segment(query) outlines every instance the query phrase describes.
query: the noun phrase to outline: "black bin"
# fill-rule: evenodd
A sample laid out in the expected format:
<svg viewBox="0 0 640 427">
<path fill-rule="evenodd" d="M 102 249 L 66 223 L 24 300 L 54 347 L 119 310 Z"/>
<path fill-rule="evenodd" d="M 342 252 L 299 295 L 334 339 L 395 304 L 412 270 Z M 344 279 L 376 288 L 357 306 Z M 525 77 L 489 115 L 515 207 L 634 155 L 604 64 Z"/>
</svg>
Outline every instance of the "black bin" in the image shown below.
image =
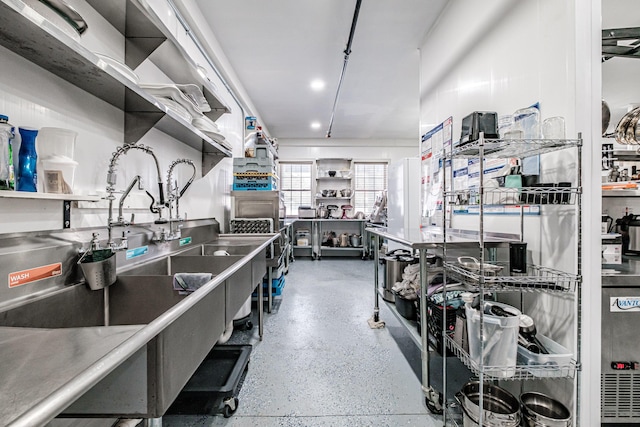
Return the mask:
<svg viewBox="0 0 640 427">
<path fill-rule="evenodd" d="M 195 415 L 212 415 L 222 413 L 225 417 L 229 417 L 235 412 L 238 403 L 237 396 L 249 361 L 252 345 L 217 345 L 211 351 L 195 372 L 168 410 L 166 414 Z"/>
</svg>

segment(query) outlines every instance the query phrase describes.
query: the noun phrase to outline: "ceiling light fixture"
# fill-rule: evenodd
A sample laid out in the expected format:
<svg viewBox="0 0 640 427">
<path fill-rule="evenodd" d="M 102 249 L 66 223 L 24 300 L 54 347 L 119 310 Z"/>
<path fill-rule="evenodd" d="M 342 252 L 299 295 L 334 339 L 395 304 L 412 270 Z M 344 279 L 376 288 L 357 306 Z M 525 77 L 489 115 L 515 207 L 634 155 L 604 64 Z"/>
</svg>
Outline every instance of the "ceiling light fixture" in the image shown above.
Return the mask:
<svg viewBox="0 0 640 427">
<path fill-rule="evenodd" d="M 349 57 L 351 53 L 351 48 L 358 18 L 359 12 L 361 6 L 362 0 L 357 0 L 356 3 L 352 22 L 348 41 L 345 50 L 343 51 L 344 55 L 344 59 L 342 71 L 339 80 L 335 98 L 329 124 L 328 130 L 326 136 L 328 138 L 330 138 L 334 119 L 340 92 L 342 84 L 344 78 Z"/>
<path fill-rule="evenodd" d="M 311 128 L 315 130 L 320 129 L 321 125 L 320 122 L 319 122 L 316 121 L 311 123 Z"/>
<path fill-rule="evenodd" d="M 310 84 L 311 89 L 315 91 L 320 91 L 324 89 L 325 87 L 325 83 L 324 81 L 319 79 L 314 79 L 316 80 L 312 80 Z"/>
</svg>

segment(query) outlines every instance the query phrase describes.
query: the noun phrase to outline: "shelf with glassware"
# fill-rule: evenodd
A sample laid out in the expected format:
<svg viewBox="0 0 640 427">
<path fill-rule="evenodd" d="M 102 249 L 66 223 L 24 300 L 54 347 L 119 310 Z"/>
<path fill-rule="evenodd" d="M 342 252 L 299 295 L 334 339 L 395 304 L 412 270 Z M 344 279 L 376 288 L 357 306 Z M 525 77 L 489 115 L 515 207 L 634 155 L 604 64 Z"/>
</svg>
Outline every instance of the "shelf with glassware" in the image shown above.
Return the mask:
<svg viewBox="0 0 640 427">
<path fill-rule="evenodd" d="M 231 151 L 221 134 L 207 130 L 202 130 L 181 114 L 168 107 L 138 84 L 137 76 L 130 70 L 152 55 L 165 59 L 165 73 L 178 79 L 178 72 L 170 70 L 170 66 L 182 70 L 181 75 L 191 77 L 175 80 L 184 83 L 196 83 L 213 110 L 202 115 L 214 121 L 222 114 L 230 111 L 220 99 L 211 83 L 199 75 L 194 63 L 175 38 L 166 36 L 170 33 L 151 9 L 134 0 L 123 1 L 121 9 L 106 7 L 106 2 L 90 1 L 92 6 L 124 34 L 125 23 L 135 21 L 141 37 L 126 37 L 126 65 L 97 54 L 84 47 L 76 38 L 41 16 L 20 0 L 1 0 L 0 5 L 0 34 L 6 35 L 0 38 L 1 45 L 59 77 L 125 112 L 124 123 L 124 143 L 135 143 L 152 128 L 159 129 L 183 143 L 203 153 L 203 175 L 223 158 L 231 156 Z M 144 50 L 140 50 L 137 41 L 151 40 L 155 40 Z M 156 52 L 160 45 L 168 47 L 160 55 Z"/>
<path fill-rule="evenodd" d="M 449 331 L 445 304 L 442 319 L 442 332 L 447 347 L 482 383 L 487 381 L 526 380 L 561 378 L 572 380 L 576 400 L 580 371 L 580 329 L 574 325 L 567 326 L 577 352 L 572 352 L 535 330 L 535 322 L 514 307 L 485 299 L 485 294 L 520 293 L 520 307 L 524 307 L 524 294 L 533 292 L 559 296 L 572 300 L 575 316 L 579 316 L 581 301 L 581 217 L 581 137 L 569 140 L 536 139 L 516 140 L 484 139 L 481 134 L 479 140 L 442 153 L 441 158 L 452 163 L 458 158 L 477 159 L 479 166 L 479 183 L 476 188 L 456 189 L 444 192 L 443 203 L 445 222 L 450 224 L 451 217 L 459 206 L 475 207 L 479 226 L 478 241 L 479 261 L 468 262 L 456 252 L 457 259 L 449 259 L 446 229 L 443 246 L 445 278 L 443 292 L 446 296 L 448 279 L 462 283 L 471 293 L 465 302 L 467 339 Z M 517 261 L 510 252 L 509 262 L 498 262 L 495 253 L 489 253 L 484 243 L 485 216 L 491 205 L 516 205 L 520 211 L 520 242 L 524 241 L 524 210 L 530 204 L 550 209 L 558 207 L 575 211 L 575 230 L 578 265 L 576 274 L 545 266 L 533 265 L 514 267 Z M 567 183 L 563 185 L 542 184 L 534 186 L 495 187 L 486 183 L 483 171 L 486 158 L 523 158 L 572 148 L 576 153 L 575 184 Z M 461 410 L 459 402 L 447 401 L 444 420 L 447 425 L 456 425 Z M 454 172 L 451 166 L 450 173 L 445 173 L 443 187 L 447 189 L 447 179 L 454 183 Z M 443 377 L 447 378 L 447 358 L 443 364 Z M 445 379 L 442 394 L 447 396 L 447 383 Z M 482 333 L 482 340 L 472 338 L 477 333 Z M 478 423 L 483 423 L 484 413 Z"/>
<path fill-rule="evenodd" d="M 344 202 L 344 206 L 351 206 L 351 202 L 353 194 L 352 175 L 352 159 L 348 158 L 326 158 L 322 159 L 316 159 L 315 199 L 317 208 L 320 203 L 329 203 L 335 201 L 339 203 Z M 338 209 L 342 209 L 342 205 L 336 205 Z"/>
</svg>

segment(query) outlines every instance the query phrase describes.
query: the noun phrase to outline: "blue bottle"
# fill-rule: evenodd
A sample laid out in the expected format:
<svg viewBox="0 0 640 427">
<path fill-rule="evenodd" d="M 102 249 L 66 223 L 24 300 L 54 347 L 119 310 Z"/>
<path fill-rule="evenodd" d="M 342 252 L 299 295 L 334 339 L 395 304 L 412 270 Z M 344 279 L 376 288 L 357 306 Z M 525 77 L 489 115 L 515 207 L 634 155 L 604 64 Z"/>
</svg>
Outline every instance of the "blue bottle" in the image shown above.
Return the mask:
<svg viewBox="0 0 640 427">
<path fill-rule="evenodd" d="M 19 127 L 19 133 L 21 136 L 21 143 L 19 151 L 19 161 L 17 177 L 17 191 L 37 192 L 37 171 L 36 167 L 37 163 L 36 138 L 38 131 L 37 129 Z"/>
</svg>

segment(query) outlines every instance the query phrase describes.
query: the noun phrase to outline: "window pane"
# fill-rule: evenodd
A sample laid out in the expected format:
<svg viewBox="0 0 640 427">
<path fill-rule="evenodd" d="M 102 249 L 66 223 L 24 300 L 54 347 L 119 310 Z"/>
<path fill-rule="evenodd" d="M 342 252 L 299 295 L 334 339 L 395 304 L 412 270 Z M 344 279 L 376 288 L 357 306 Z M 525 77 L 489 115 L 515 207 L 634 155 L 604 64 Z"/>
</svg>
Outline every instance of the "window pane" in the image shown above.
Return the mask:
<svg viewBox="0 0 640 427">
<path fill-rule="evenodd" d="M 280 162 L 280 186 L 284 199 L 286 208 L 287 216 L 297 216 L 299 206 L 311 206 L 312 163 L 292 163 Z"/>
<path fill-rule="evenodd" d="M 354 203 L 355 212 L 361 211 L 366 214 L 370 214 L 374 206 L 377 195 L 382 191 L 387 190 L 387 163 L 361 163 L 355 162 L 355 182 Z"/>
</svg>

